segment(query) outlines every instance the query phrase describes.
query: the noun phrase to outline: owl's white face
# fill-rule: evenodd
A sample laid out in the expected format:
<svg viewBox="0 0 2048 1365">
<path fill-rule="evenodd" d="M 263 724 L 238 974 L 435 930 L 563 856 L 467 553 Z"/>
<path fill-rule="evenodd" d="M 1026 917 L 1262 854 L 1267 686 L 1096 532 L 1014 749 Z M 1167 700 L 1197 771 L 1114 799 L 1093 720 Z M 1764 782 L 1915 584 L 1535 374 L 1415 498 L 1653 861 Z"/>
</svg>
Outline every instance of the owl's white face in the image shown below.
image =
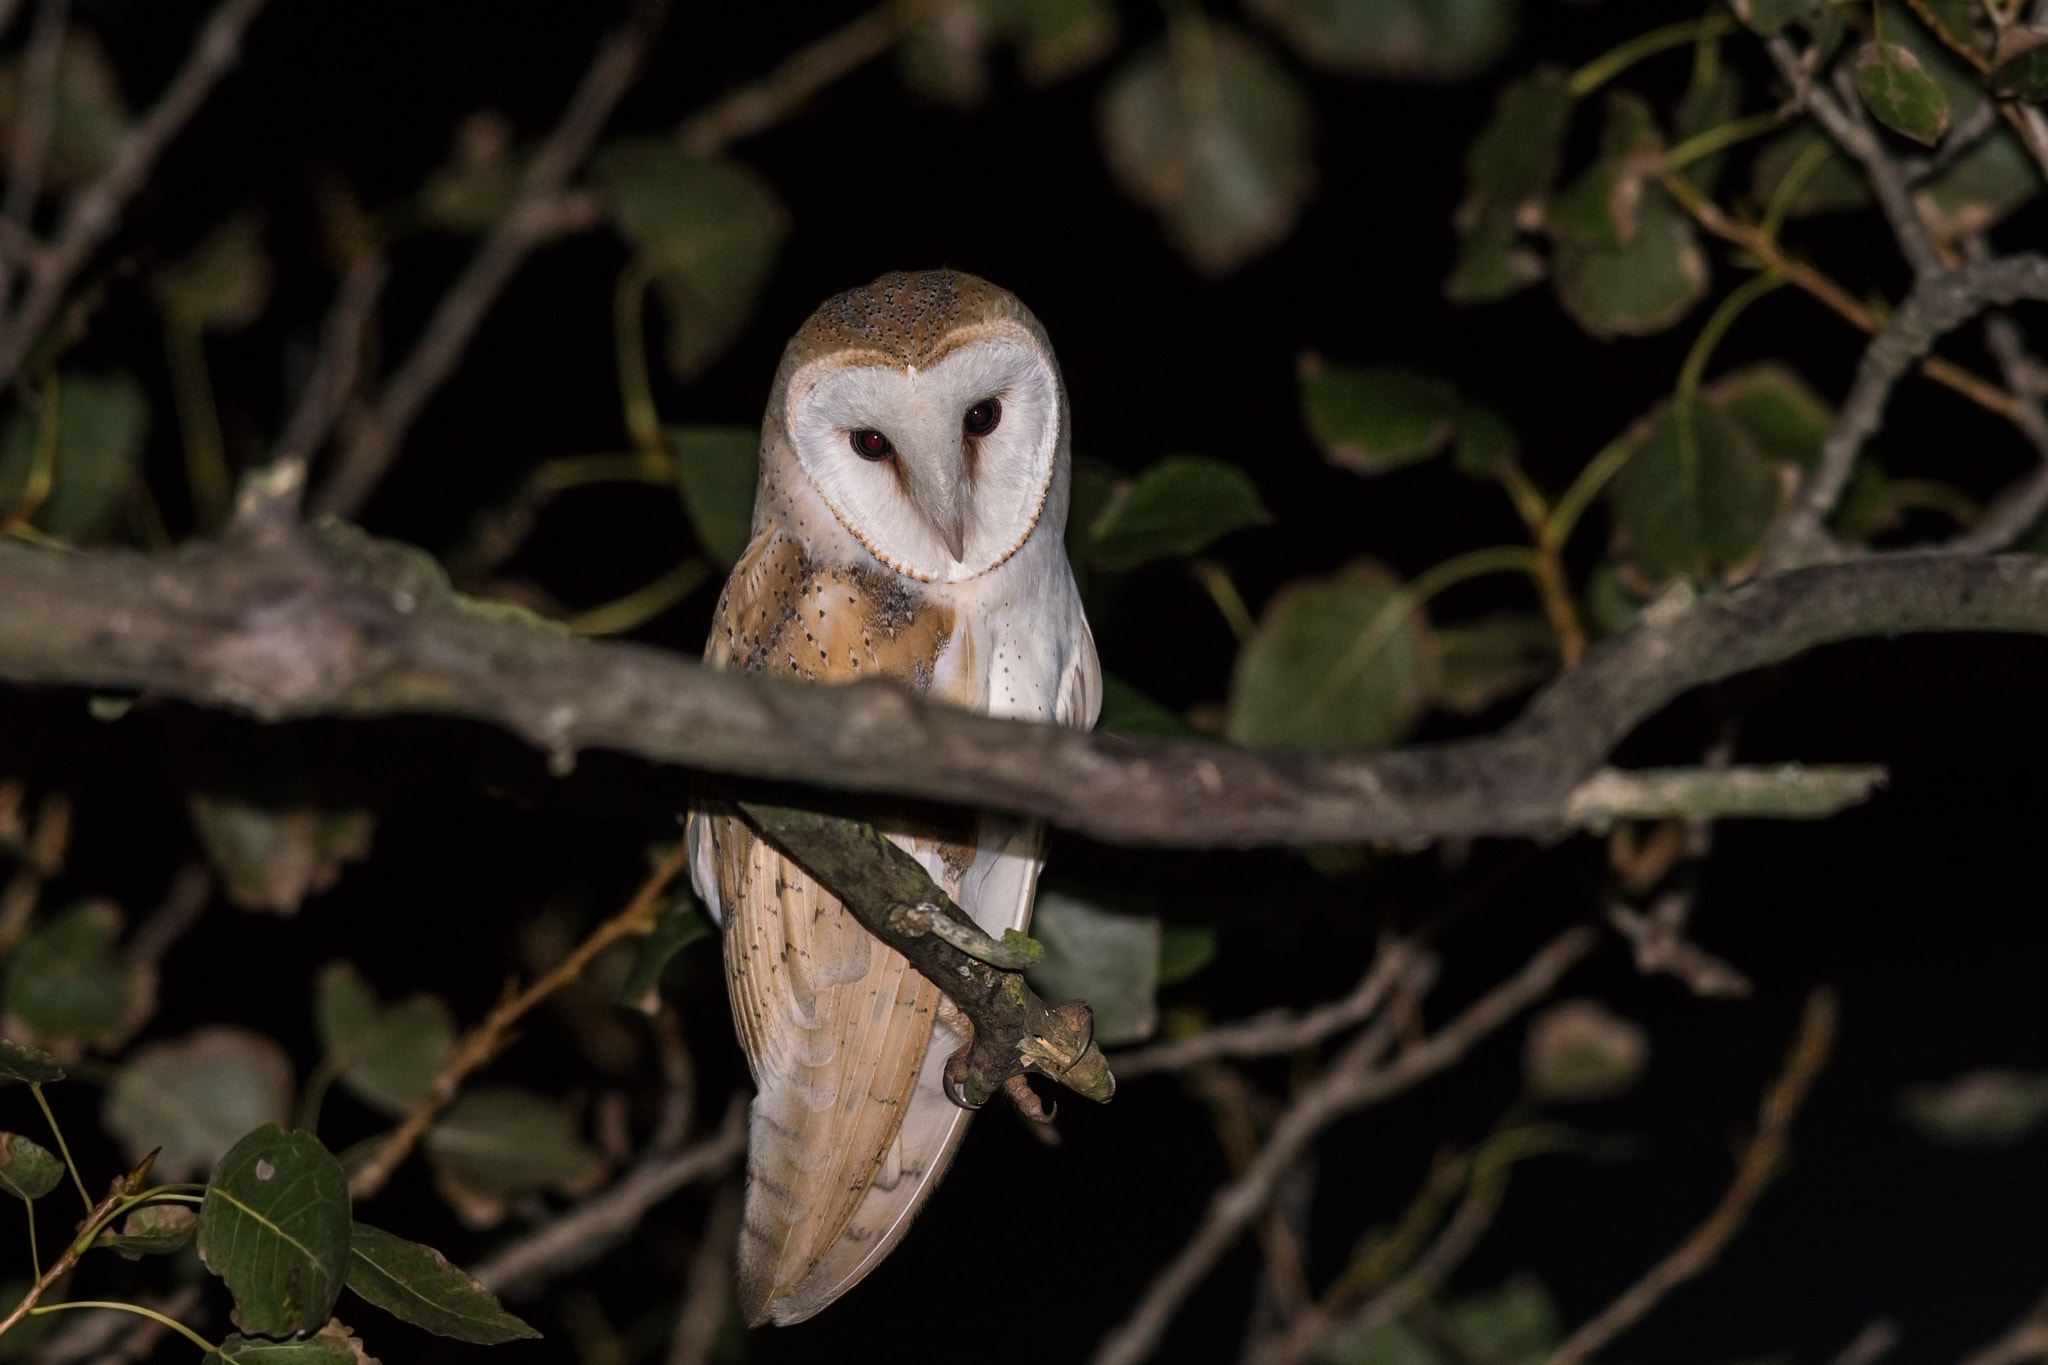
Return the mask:
<svg viewBox="0 0 2048 1365">
<path fill-rule="evenodd" d="M 986 572 L 1020 547 L 1039 519 L 1054 472 L 1060 436 L 1059 387 L 1051 365 L 1027 332 L 1005 329 L 955 348 L 927 371 L 820 360 L 793 374 L 787 393 L 787 429 L 805 473 L 843 525 L 879 559 L 904 575 L 927 581 L 962 581 Z"/>
</svg>

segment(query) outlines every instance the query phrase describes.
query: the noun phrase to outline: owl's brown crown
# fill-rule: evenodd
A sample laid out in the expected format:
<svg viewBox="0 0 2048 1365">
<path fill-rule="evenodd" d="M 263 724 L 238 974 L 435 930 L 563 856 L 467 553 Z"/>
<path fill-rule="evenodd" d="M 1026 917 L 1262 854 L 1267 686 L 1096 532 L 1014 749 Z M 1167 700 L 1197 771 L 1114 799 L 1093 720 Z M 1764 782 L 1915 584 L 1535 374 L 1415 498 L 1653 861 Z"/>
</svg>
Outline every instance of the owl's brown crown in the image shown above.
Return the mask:
<svg viewBox="0 0 2048 1365">
<path fill-rule="evenodd" d="M 959 345 L 976 338 L 988 324 L 1003 320 L 1017 322 L 1042 339 L 1044 331 L 1029 311 L 1012 293 L 979 277 L 959 271 L 942 269 L 915 272 L 895 271 L 824 301 L 792 338 L 785 366 L 789 370 L 825 355 L 858 353 L 860 363 L 880 363 L 902 368 L 927 369 Z"/>
</svg>

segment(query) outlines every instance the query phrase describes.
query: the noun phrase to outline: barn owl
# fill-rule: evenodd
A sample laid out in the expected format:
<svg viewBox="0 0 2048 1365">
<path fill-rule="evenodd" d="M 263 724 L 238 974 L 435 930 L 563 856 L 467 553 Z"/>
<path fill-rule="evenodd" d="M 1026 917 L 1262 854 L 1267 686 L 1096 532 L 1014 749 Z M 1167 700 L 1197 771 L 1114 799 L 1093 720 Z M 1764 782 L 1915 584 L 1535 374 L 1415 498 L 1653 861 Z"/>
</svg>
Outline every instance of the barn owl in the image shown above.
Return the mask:
<svg viewBox="0 0 2048 1365">
<path fill-rule="evenodd" d="M 1098 659 L 1063 545 L 1071 462 L 1065 393 L 1044 329 L 1013 295 L 969 274 L 895 273 L 826 301 L 787 344 L 764 418 L 752 537 L 719 599 L 706 664 L 835 684 L 882 676 L 929 698 L 995 716 L 1092 727 L 1101 695 Z M 745 1216 L 736 1260 L 737 1295 L 750 1324 L 801 1322 L 836 1300 L 888 1255 L 944 1172 L 969 1120 L 941 1089 L 943 1065 L 972 1029 L 937 989 L 731 812 L 708 806 L 690 817 L 691 879 L 723 926 L 727 990 L 754 1079 Z M 1041 863 L 1041 828 L 1033 822 L 988 814 L 877 820 L 989 934 L 1027 927 Z"/>
</svg>

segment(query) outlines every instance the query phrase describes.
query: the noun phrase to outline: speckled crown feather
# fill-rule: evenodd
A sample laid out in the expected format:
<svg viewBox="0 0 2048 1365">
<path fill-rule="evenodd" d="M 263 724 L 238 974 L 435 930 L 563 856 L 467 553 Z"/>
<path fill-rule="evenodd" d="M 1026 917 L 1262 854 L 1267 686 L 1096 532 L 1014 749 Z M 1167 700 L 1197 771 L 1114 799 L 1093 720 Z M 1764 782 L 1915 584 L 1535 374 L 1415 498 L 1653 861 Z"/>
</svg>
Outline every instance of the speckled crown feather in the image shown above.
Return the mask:
<svg viewBox="0 0 2048 1365">
<path fill-rule="evenodd" d="M 850 363 L 882 364 L 923 370 L 937 363 L 948 351 L 977 338 L 985 325 L 1005 320 L 1022 326 L 1050 353 L 1050 344 L 1040 323 L 1012 293 L 978 277 L 957 271 L 943 269 L 913 272 L 895 271 L 824 301 L 791 339 L 780 368 L 784 377 L 807 363 L 825 356 L 845 355 Z"/>
</svg>

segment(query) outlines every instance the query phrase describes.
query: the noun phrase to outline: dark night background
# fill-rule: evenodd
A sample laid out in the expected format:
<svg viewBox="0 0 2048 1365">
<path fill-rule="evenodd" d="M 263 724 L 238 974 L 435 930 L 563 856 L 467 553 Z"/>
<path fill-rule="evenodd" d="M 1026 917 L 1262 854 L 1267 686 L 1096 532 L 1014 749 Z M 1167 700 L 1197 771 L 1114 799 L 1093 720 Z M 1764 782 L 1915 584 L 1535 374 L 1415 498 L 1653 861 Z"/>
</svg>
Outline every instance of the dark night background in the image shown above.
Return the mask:
<svg viewBox="0 0 2048 1365">
<path fill-rule="evenodd" d="M 2048 1284 L 2048 1137 L 1987 1151 L 1930 1146 L 1897 1117 L 1898 1091 L 1983 1066 L 2048 1069 L 2048 928 L 2039 897 L 2048 640 L 1930 637 L 1835 647 L 1677 703 L 1629 743 L 1624 762 L 1689 762 L 1733 714 L 1739 759 L 1886 763 L 1892 782 L 1873 803 L 1822 824 L 1725 824 L 1701 872 L 1696 935 L 1756 980 L 1748 1002 L 1699 1002 L 1668 977 L 1639 978 L 1615 941 L 1566 981 L 1650 1027 L 1653 1063 L 1637 1092 L 1567 1115 L 1589 1130 L 1633 1139 L 1622 1157 L 1551 1156 L 1518 1169 L 1500 1220 L 1454 1285 L 1482 1289 L 1531 1270 L 1575 1323 L 1598 1309 L 1706 1214 L 1814 982 L 1841 991 L 1839 1051 L 1795 1130 L 1794 1164 L 1726 1255 L 1607 1354 L 1629 1361 L 1825 1360 L 1875 1316 L 1899 1323 L 1902 1361 L 1946 1360 L 2000 1333 Z M 1205 280 L 1164 247 L 1155 218 L 1112 185 L 1093 133 L 1101 67 L 1047 89 L 1026 88 L 1000 59 L 991 99 L 971 113 L 917 103 L 885 59 L 835 86 L 797 117 L 732 149 L 774 183 L 795 225 L 740 343 L 693 385 L 655 375 L 665 421 L 755 424 L 783 342 L 821 298 L 891 268 L 948 264 L 1015 290 L 1047 325 L 1071 392 L 1078 452 L 1130 471 L 1177 451 L 1225 456 L 1250 472 L 1276 519 L 1217 548 L 1255 609 L 1280 583 L 1370 554 L 1410 575 L 1458 551 L 1520 535 L 1507 500 L 1436 462 L 1368 483 L 1320 461 L 1296 416 L 1295 356 L 1407 362 L 1453 376 L 1516 423 L 1533 473 L 1552 489 L 1666 391 L 1700 317 L 1646 342 L 1590 341 L 1542 289 L 1474 310 L 1442 302 L 1466 147 L 1505 75 L 1546 59 L 1568 67 L 1695 4 L 1531 0 L 1515 52 L 1476 82 L 1431 88 L 1310 75 L 1321 188 L 1289 240 L 1223 281 Z M 379 807 L 376 854 L 289 921 L 216 907 L 168 958 L 155 1037 L 230 1018 L 274 1033 L 310 1068 L 309 975 L 344 954 L 389 998 L 431 988 L 473 1020 L 521 965 L 510 932 L 552 904 L 599 915 L 625 895 L 687 789 L 686 777 L 595 754 L 561 782 L 511 739 L 447 722 L 292 726 L 308 764 Z M 311 185 L 336 172 L 371 206 L 406 195 L 439 164 L 463 115 L 501 107 L 526 139 L 549 128 L 617 7 L 532 0 L 278 0 L 255 24 L 245 60 L 167 155 L 122 240 L 175 254 L 237 206 L 261 204 L 280 277 L 263 319 L 211 348 L 228 443 L 246 457 L 282 422 L 290 357 L 308 350 L 333 284 L 318 255 Z M 1166 1077 L 1133 1081 L 1110 1107 L 1062 1106 L 1063 1147 L 1043 1149 L 1004 1113 L 985 1115 L 912 1235 L 866 1283 L 810 1325 L 753 1334 L 749 1360 L 1081 1360 L 1184 1238 L 1226 1169 L 1203 1108 Z M 1292 853 L 1138 854 L 1063 837 L 1048 885 L 1140 887 L 1164 917 L 1222 928 L 1222 961 L 1176 992 L 1222 1018 L 1341 994 L 1386 924 L 1411 924 L 1463 895 L 1429 1013 L 1440 1020 L 1564 925 L 1600 910 L 1601 849 L 1584 837 L 1545 849 L 1483 841 L 1460 869 L 1427 854 L 1330 881 Z M 363 518 L 370 529 L 441 551 L 542 459 L 621 446 L 609 308 L 623 249 L 602 232 L 542 250 L 507 290 Z M 65 887 L 146 908 L 191 847 L 180 782 L 204 756 L 270 740 L 256 725 L 150 704 L 114 726 L 88 720 L 75 694 L 0 693 L 0 771 L 63 780 L 81 803 Z M 1507 1028 L 1452 1074 L 1337 1127 L 1322 1145 L 1311 1254 L 1321 1283 L 1369 1225 L 1396 1217 L 1439 1147 L 1481 1138 L 1517 1093 L 1521 1029 Z M 858 4 L 680 6 L 612 131 L 659 131 L 861 10 Z M 642 487 L 579 491 L 550 511 L 513 567 L 576 608 L 614 598 L 669 568 L 690 545 L 675 499 Z M 483 1352 L 372 1322 L 369 1346 L 385 1360 L 575 1360 L 562 1315 L 593 1293 L 618 1327 L 670 1312 L 704 1196 L 683 1194 L 598 1269 L 515 1307 L 551 1338 Z M 1180 567 L 1141 570 L 1094 613 L 1105 667 L 1177 709 L 1222 697 L 1234 644 L 1225 623 Z M 2021 442 L 1937 388 L 1905 385 L 1880 446 L 1891 465 L 1987 492 L 2023 466 Z M 1717 363 L 1783 354 L 1831 398 L 1847 384 L 1859 338 L 1788 289 L 1739 324 Z M 182 58 L 203 7 L 180 0 L 78 0 L 140 105 Z M 146 291 L 117 284 L 79 361 L 139 364 L 153 395 L 153 466 L 175 472 L 176 426 Z M 1235 1360 L 1257 1261 L 1247 1240 L 1180 1313 L 1159 1360 Z M 473 244 L 433 234 L 399 246 L 383 324 L 387 358 L 401 353 Z M 709 952 L 698 947 L 681 1002 L 704 1076 L 707 1123 L 744 1073 Z M 1800 230 L 1798 241 L 1857 292 L 1898 292 L 1905 274 L 1876 224 L 1864 216 Z M 468 1261 L 490 1244 L 452 1221 L 415 1161 L 371 1215 Z M 542 1017 L 496 1070 L 558 1094 L 594 1084 L 564 1031 Z M 694 654 L 705 636 L 715 585 L 643 629 L 638 638 Z M 1687 74 L 1684 50 L 1640 67 L 1629 82 L 1667 102 Z M 328 1109 L 334 1147 L 376 1131 L 376 1116 L 337 1095 Z M 1445 598 L 1446 615 L 1523 599 L 1493 579 Z M 1157 8 L 1128 4 L 1117 61 L 1160 27 Z M 56 1096 L 89 1135 L 98 1097 L 77 1085 Z M 2000 230 L 2005 245 L 2041 238 L 2040 205 Z M 1282 1093 L 1283 1062 L 1254 1073 Z"/>
</svg>

